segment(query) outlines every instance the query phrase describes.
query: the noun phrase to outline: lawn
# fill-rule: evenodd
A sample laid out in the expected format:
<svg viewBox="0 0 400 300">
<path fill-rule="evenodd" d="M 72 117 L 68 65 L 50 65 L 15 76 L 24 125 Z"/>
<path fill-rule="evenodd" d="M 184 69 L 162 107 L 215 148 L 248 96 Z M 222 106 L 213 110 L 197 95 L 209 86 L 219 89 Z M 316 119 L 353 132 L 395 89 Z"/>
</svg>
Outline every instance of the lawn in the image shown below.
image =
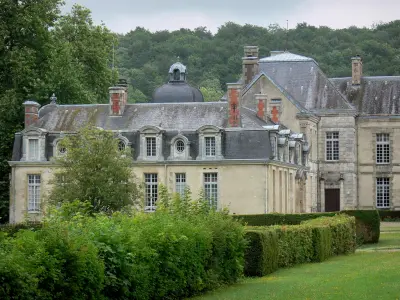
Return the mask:
<svg viewBox="0 0 400 300">
<path fill-rule="evenodd" d="M 353 255 L 334 257 L 323 263 L 306 264 L 287 269 L 282 269 L 268 276 L 260 278 L 246 278 L 240 283 L 193 299 L 200 300 L 227 300 L 279 299 L 358 299 L 400 299 L 400 281 L 399 277 L 400 263 L 400 251 L 387 249 L 400 248 L 400 224 L 391 227 L 391 232 L 382 232 L 380 242 L 376 245 L 368 245 L 359 250 Z M 394 232 L 396 227 L 398 228 L 398 232 Z"/>
</svg>

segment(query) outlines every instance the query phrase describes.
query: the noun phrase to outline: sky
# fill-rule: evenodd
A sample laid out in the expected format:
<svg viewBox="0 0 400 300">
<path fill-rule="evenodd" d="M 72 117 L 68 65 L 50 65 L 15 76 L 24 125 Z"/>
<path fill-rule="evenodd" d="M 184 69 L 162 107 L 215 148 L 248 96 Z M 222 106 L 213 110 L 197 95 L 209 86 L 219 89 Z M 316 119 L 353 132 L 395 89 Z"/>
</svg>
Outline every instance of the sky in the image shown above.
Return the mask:
<svg viewBox="0 0 400 300">
<path fill-rule="evenodd" d="M 243 25 L 249 24 L 267 27 L 271 24 L 278 24 L 282 27 L 286 27 L 286 20 L 288 20 L 289 28 L 294 28 L 299 23 L 305 22 L 315 26 L 328 26 L 332 28 L 345 28 L 351 26 L 364 27 L 370 27 L 374 24 L 381 22 L 389 22 L 400 18 L 400 0 L 271 0 L 253 1 L 231 0 L 113 0 L 65 0 L 64 12 L 70 11 L 72 5 L 76 3 L 89 8 L 92 12 L 92 17 L 95 23 L 104 22 L 107 27 L 116 33 L 125 33 L 133 30 L 138 26 L 143 27 L 153 32 L 163 30 L 176 30 L 182 28 L 192 29 L 203 26 L 215 34 L 219 27 L 229 21 Z"/>
</svg>

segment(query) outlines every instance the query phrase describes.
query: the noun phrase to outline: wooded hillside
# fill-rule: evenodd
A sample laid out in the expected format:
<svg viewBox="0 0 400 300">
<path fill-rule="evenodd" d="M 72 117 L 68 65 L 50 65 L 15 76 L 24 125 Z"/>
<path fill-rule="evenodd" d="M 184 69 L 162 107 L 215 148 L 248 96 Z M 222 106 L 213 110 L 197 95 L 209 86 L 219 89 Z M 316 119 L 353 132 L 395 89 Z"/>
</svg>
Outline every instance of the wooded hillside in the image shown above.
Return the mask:
<svg viewBox="0 0 400 300">
<path fill-rule="evenodd" d="M 400 75 L 400 20 L 387 23 L 377 25 L 370 29 L 353 27 L 337 30 L 326 27 L 315 27 L 303 23 L 288 31 L 276 25 L 266 28 L 250 25 L 242 26 L 231 22 L 221 26 L 215 35 L 203 28 L 198 28 L 194 30 L 183 29 L 171 32 L 163 31 L 152 33 L 139 27 L 125 35 L 119 35 L 119 45 L 116 52 L 117 64 L 119 68 L 120 75 L 127 77 L 132 85 L 130 92 L 130 101 L 144 101 L 149 98 L 156 87 L 166 82 L 169 66 L 178 59 L 188 67 L 188 81 L 195 86 L 201 87 L 206 100 L 215 100 L 225 88 L 225 83 L 237 80 L 241 71 L 241 61 L 244 45 L 256 45 L 260 47 L 260 57 L 269 56 L 269 50 L 285 50 L 286 40 L 288 51 L 298 54 L 314 58 L 329 77 L 351 76 L 351 57 L 357 54 L 362 55 L 364 62 L 364 75 Z"/>
</svg>

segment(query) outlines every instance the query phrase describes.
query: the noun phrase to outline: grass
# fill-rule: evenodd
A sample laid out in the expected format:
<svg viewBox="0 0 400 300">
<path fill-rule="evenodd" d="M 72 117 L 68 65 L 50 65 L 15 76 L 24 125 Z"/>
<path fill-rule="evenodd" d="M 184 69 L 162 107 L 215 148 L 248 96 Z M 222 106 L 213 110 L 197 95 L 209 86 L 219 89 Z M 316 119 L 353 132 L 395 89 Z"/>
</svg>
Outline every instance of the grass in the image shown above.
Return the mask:
<svg viewBox="0 0 400 300">
<path fill-rule="evenodd" d="M 200 300 L 227 300 L 244 299 L 248 300 L 267 299 L 341 299 L 351 300 L 368 299 L 400 299 L 400 281 L 398 276 L 400 267 L 400 252 L 386 249 L 400 248 L 400 222 L 395 230 L 381 233 L 380 243 L 373 245 L 365 245 L 353 255 L 334 257 L 323 263 L 304 264 L 287 269 L 282 269 L 268 276 L 260 278 L 247 278 L 235 285 L 212 292 L 193 299 Z"/>
</svg>

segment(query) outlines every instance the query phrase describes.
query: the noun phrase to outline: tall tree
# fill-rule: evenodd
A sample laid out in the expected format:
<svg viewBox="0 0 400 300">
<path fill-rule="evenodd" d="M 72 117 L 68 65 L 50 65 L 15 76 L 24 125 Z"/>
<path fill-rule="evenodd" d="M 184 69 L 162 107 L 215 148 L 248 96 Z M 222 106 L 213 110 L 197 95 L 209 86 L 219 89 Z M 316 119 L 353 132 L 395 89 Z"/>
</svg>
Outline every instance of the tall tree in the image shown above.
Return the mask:
<svg viewBox="0 0 400 300">
<path fill-rule="evenodd" d="M 11 159 L 12 146 L 14 133 L 22 129 L 23 117 L 23 108 L 22 104 L 25 100 L 33 98 L 41 104 L 47 104 L 49 96 L 55 91 L 59 103 L 80 103 L 103 102 L 107 97 L 107 88 L 115 81 L 117 74 L 110 69 L 114 36 L 104 25 L 94 25 L 91 19 L 90 11 L 80 6 L 74 6 L 71 12 L 64 16 L 59 15 L 63 0 L 0 0 L 0 138 L 2 142 L 0 148 L 0 222 L 8 222 L 9 196 L 9 167 L 7 161 Z"/>
</svg>

